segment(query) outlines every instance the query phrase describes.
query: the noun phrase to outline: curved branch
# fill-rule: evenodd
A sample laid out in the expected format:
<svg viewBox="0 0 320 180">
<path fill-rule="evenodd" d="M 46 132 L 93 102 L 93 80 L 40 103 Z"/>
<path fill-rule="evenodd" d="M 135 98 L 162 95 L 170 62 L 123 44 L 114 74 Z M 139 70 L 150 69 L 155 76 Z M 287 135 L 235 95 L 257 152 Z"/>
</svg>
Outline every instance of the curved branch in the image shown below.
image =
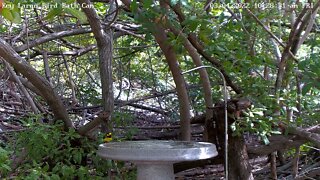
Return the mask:
<svg viewBox="0 0 320 180">
<path fill-rule="evenodd" d="M 98 117 L 97 117 L 88 123 L 78 129 L 78 133 L 83 136 L 88 135 L 89 131 L 90 132 L 95 128 L 101 124 L 102 122 L 107 121 L 110 115 L 110 113 L 108 112 L 103 112 L 99 113 Z"/>
<path fill-rule="evenodd" d="M 92 31 L 89 29 L 74 29 L 76 30 L 66 31 L 62 31 L 49 34 L 45 36 L 39 38 L 35 40 L 28 43 L 29 44 L 24 44 L 20 46 L 14 48 L 18 53 L 26 50 L 29 48 L 35 47 L 36 46 L 40 44 L 42 44 L 48 42 L 52 40 L 58 39 L 64 37 L 77 35 L 82 34 L 89 33 Z"/>
<path fill-rule="evenodd" d="M 300 137 L 305 139 L 313 143 L 319 148 L 320 148 L 320 135 L 316 133 L 308 132 L 307 130 L 300 128 L 297 127 L 297 128 L 290 127 L 288 130 L 289 130 L 289 133 L 297 135 Z"/>
<path fill-rule="evenodd" d="M 58 95 L 51 86 L 49 82 L 44 78 L 29 64 L 16 52 L 15 52 L 13 48 L 1 38 L 0 39 L 0 56 L 7 62 L 13 66 L 16 70 L 22 74 L 40 91 L 42 96 L 46 101 L 54 113 L 55 119 L 59 119 L 64 121 L 65 127 L 69 128 L 73 128 L 73 124 L 71 120 L 70 120 L 67 112 L 59 96 Z"/>
<path fill-rule="evenodd" d="M 39 114 L 40 112 L 38 108 L 36 107 L 35 103 L 29 93 L 25 87 L 22 83 L 17 75 L 9 64 L 8 62 L 4 61 L 5 66 L 6 66 L 8 71 L 10 74 L 10 75 L 14 80 L 17 84 L 23 95 L 24 95 L 32 110 L 35 114 Z M 0 57 L 0 60 L 4 60 L 4 59 Z"/>
<path fill-rule="evenodd" d="M 18 76 L 20 82 L 27 88 L 33 92 L 40 96 L 42 96 L 40 92 L 37 88 L 33 86 L 33 84 L 28 81 L 28 80 L 24 78 L 19 76 L 19 78 Z M 0 77 L 1 77 L 0 79 L 7 79 L 13 82 L 16 82 L 14 78 L 10 74 L 6 72 L 0 71 Z"/>
</svg>

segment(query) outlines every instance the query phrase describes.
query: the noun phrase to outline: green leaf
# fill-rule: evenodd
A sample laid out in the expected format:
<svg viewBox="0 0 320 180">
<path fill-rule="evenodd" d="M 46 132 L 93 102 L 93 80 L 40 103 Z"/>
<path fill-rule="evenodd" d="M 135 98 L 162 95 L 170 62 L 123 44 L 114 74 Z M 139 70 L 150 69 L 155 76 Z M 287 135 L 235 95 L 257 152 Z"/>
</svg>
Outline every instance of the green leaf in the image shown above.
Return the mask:
<svg viewBox="0 0 320 180">
<path fill-rule="evenodd" d="M 143 3 L 143 7 L 146 8 L 150 8 L 153 3 L 153 0 L 145 0 Z"/>
<path fill-rule="evenodd" d="M 18 24 L 22 22 L 21 14 L 20 13 L 21 9 L 19 8 L 17 7 L 19 6 L 14 6 L 13 10 L 11 12 L 13 16 L 13 18 L 14 18 L 12 22 Z"/>
<path fill-rule="evenodd" d="M 130 5 L 130 10 L 133 12 L 137 11 L 138 7 L 137 0 L 133 0 Z"/>
<path fill-rule="evenodd" d="M 290 108 L 295 112 L 299 112 L 297 108 L 293 106 L 293 107 Z"/>
<path fill-rule="evenodd" d="M 81 152 L 77 151 L 72 152 L 74 153 L 73 156 L 74 161 L 79 164 L 80 164 L 82 160 L 82 156 Z"/>
<path fill-rule="evenodd" d="M 0 167 L 0 168 L 5 170 L 10 171 L 12 170 L 10 166 L 6 164 L 2 164 Z"/>
<path fill-rule="evenodd" d="M 66 3 L 69 4 L 76 3 L 75 0 L 67 0 Z"/>
<path fill-rule="evenodd" d="M 60 6 L 59 8 L 55 8 L 50 11 L 49 12 L 45 18 L 44 17 L 45 20 L 52 19 L 56 16 L 60 14 L 61 14 L 62 10 L 62 9 Z"/>
<path fill-rule="evenodd" d="M 60 180 L 60 177 L 58 175 L 54 174 L 51 174 L 53 175 L 49 178 L 52 180 Z"/>
<path fill-rule="evenodd" d="M 21 20 L 20 9 L 18 8 L 14 8 L 13 10 L 7 9 L 9 8 L 5 8 L 2 10 L 2 14 L 4 18 L 12 22 L 12 23 L 16 23 L 17 24 L 21 23 L 22 19 Z"/>
<path fill-rule="evenodd" d="M 264 115 L 263 111 L 254 111 L 253 114 L 255 114 L 259 116 L 263 116 Z"/>
<path fill-rule="evenodd" d="M 85 14 L 81 11 L 76 9 L 71 8 L 68 8 L 64 9 L 65 12 L 74 16 L 82 23 L 88 22 L 87 21 L 87 19 Z"/>
<path fill-rule="evenodd" d="M 191 16 L 187 18 L 182 24 L 183 25 L 185 25 L 189 27 L 191 31 L 195 31 L 199 24 L 201 24 L 198 22 L 200 22 L 197 18 L 197 16 Z"/>
<path fill-rule="evenodd" d="M 271 134 L 275 134 L 280 135 L 283 133 L 281 132 L 277 130 L 278 131 L 270 131 Z"/>
<path fill-rule="evenodd" d="M 302 91 L 302 95 L 305 95 L 309 92 L 313 85 L 310 83 L 306 84 L 304 87 L 303 85 Z"/>
<path fill-rule="evenodd" d="M 271 144 L 270 143 L 270 142 L 267 137 L 266 135 L 261 135 L 261 137 L 265 145 Z"/>
<path fill-rule="evenodd" d="M 184 6 L 188 6 L 188 1 L 186 0 L 181 0 L 181 4 Z"/>
<path fill-rule="evenodd" d="M 180 1 L 178 0 L 171 0 L 171 4 L 174 5 L 175 5 Z"/>
<path fill-rule="evenodd" d="M 48 163 L 46 163 L 42 170 L 46 172 L 49 170 L 49 166 Z"/>
<path fill-rule="evenodd" d="M 12 21 L 14 19 L 12 14 L 10 10 L 6 8 L 5 7 L 2 11 L 2 16 L 6 19 L 10 21 Z"/>
<path fill-rule="evenodd" d="M 112 162 L 114 161 L 111 160 L 107 160 L 106 165 L 107 163 L 107 167 L 112 167 L 113 163 Z"/>
</svg>

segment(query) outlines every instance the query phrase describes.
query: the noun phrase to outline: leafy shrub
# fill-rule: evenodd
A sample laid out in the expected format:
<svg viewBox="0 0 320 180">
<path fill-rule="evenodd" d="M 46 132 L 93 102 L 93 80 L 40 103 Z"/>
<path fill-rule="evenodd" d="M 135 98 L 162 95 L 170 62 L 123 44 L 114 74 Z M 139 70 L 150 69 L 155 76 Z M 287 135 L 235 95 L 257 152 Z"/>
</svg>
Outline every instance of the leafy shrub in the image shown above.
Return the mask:
<svg viewBox="0 0 320 180">
<path fill-rule="evenodd" d="M 70 129 L 67 131 L 63 131 L 63 123 L 59 122 L 53 125 L 32 122 L 34 121 L 25 122 L 26 130 L 16 134 L 14 142 L 13 142 L 4 149 L 0 147 L 0 168 L 2 177 L 6 177 L 11 170 L 10 167 L 10 156 L 11 152 L 18 156 L 25 156 L 25 160 L 15 171 L 10 173 L 15 175 L 15 179 L 93 179 L 102 179 L 107 176 L 108 169 L 114 168 L 115 164 L 107 161 L 97 156 L 96 151 L 100 142 L 91 141 L 86 138 L 79 135 L 74 129 Z M 115 165 L 119 166 L 124 165 L 120 163 Z"/>
<path fill-rule="evenodd" d="M 0 179 L 2 176 L 6 176 L 6 175 L 10 170 L 11 172 L 10 163 L 11 163 L 10 158 L 10 154 L 11 152 L 1 147 L 0 148 Z"/>
</svg>

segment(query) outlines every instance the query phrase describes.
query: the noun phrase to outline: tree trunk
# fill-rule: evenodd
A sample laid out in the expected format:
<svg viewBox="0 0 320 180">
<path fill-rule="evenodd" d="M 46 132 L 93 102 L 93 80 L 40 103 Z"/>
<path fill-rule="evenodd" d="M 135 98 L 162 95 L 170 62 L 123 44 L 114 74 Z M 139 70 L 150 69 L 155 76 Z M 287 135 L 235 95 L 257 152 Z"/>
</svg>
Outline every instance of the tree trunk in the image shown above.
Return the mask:
<svg viewBox="0 0 320 180">
<path fill-rule="evenodd" d="M 241 136 L 231 136 L 230 134 L 229 139 L 229 151 L 228 155 L 229 165 L 228 169 L 229 171 L 229 179 L 232 180 L 239 180 L 237 179 L 246 180 L 254 180 L 253 175 L 251 171 L 251 166 L 249 163 L 249 159 L 247 151 L 247 148 L 245 144 L 244 138 Z"/>
<path fill-rule="evenodd" d="M 243 136 L 232 136 L 232 130 L 228 127 L 229 136 L 228 145 L 228 163 L 229 179 L 234 180 L 232 179 L 250 180 L 254 178 L 251 171 L 251 167 L 249 163 L 249 159 L 246 146 L 244 140 Z M 218 102 L 215 106 L 212 110 L 211 108 L 213 120 L 207 121 L 205 125 L 208 131 L 208 141 L 216 145 L 217 147 L 218 153 L 221 159 L 224 158 L 225 151 L 224 146 L 225 148 L 225 128 L 224 115 L 225 117 L 224 108 L 224 102 Z M 242 110 L 249 108 L 251 104 L 249 100 L 245 99 L 233 99 L 228 101 L 228 120 L 229 126 L 239 118 Z"/>
<path fill-rule="evenodd" d="M 154 32 L 154 37 L 155 35 L 156 40 L 163 52 L 165 56 L 171 72 L 175 83 L 179 101 L 180 114 L 181 132 L 181 139 L 186 141 L 190 141 L 191 137 L 191 133 L 190 120 L 191 117 L 190 112 L 190 105 L 185 81 L 181 73 L 177 59 L 176 55 L 172 46 L 168 44 L 167 40 L 167 36 L 165 32 L 164 28 L 159 25 L 155 25 L 156 32 Z"/>
<path fill-rule="evenodd" d="M 156 40 L 163 52 L 166 58 L 168 65 L 173 77 L 176 87 L 178 97 L 179 101 L 180 115 L 181 130 L 180 128 L 181 134 L 181 139 L 183 140 L 190 141 L 191 137 L 191 133 L 190 120 L 191 116 L 190 111 L 190 104 L 189 100 L 185 81 L 181 73 L 175 52 L 174 53 L 174 49 L 167 41 L 167 35 L 163 26 L 161 26 L 160 23 L 151 22 L 156 25 L 154 25 L 154 29 L 153 36 L 154 34 Z M 128 0 L 121 0 L 123 4 L 125 4 L 129 9 L 130 7 L 130 3 L 132 3 Z M 162 8 L 167 8 L 163 1 L 160 1 Z"/>
<path fill-rule="evenodd" d="M 105 112 L 112 113 L 114 106 L 113 84 L 112 75 L 112 67 L 113 45 L 113 32 L 111 28 L 107 27 L 108 29 L 104 30 L 103 26 L 100 21 L 99 17 L 93 8 L 82 8 L 87 17 L 97 43 L 99 59 L 100 76 L 101 80 L 102 90 L 102 95 L 103 109 Z M 89 5 L 92 3 L 88 0 L 76 0 L 80 4 L 85 4 Z M 114 1 L 111 1 L 109 12 L 115 11 Z M 105 125 L 104 131 L 107 131 L 107 127 Z M 110 20 L 107 16 L 106 20 Z M 114 17 L 111 15 L 111 20 Z M 108 118 L 109 119 L 111 118 L 111 114 Z"/>
<path fill-rule="evenodd" d="M 206 118 L 205 120 L 207 125 L 207 121 L 208 121 L 213 118 L 212 115 L 211 110 L 210 110 L 213 106 L 212 93 L 211 89 L 211 85 L 209 77 L 206 69 L 204 68 L 198 70 L 199 73 L 202 86 L 204 95 L 204 99 L 206 108 Z M 204 66 L 201 60 L 201 58 L 197 51 L 192 45 L 189 40 L 185 37 L 184 38 L 184 46 L 188 52 L 197 68 L 198 67 Z M 208 130 L 205 125 L 205 128 L 203 133 L 204 141 L 208 141 Z M 171 28 L 171 29 L 176 36 L 180 36 L 181 32 L 180 32 L 172 27 Z"/>
<path fill-rule="evenodd" d="M 113 49 L 113 29 L 109 26 L 110 27 L 105 27 L 105 35 L 104 44 L 100 46 L 98 44 L 100 72 L 102 88 L 103 108 L 104 111 L 112 113 L 114 109 L 114 99 L 113 86 L 112 71 Z M 116 17 L 116 13 L 115 12 L 117 9 L 115 2 L 117 0 L 111 0 L 110 3 L 110 7 L 108 11 L 105 13 L 110 14 L 106 17 L 105 22 L 110 25 L 111 25 L 112 21 L 114 21 Z M 102 131 L 105 132 L 111 132 L 112 130 L 112 125 L 110 124 L 111 120 L 111 115 L 110 115 L 107 120 L 107 121 L 102 123 Z"/>
</svg>

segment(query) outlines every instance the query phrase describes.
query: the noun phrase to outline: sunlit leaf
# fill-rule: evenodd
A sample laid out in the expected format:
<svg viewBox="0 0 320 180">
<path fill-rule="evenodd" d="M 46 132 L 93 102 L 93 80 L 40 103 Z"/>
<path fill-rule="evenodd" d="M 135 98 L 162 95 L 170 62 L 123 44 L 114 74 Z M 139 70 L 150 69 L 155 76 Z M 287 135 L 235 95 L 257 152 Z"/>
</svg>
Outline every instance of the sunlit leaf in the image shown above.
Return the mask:
<svg viewBox="0 0 320 180">
<path fill-rule="evenodd" d="M 82 23 L 88 22 L 87 21 L 87 19 L 85 14 L 83 14 L 85 13 L 81 11 L 73 8 L 68 8 L 64 9 L 65 12 L 70 14 L 74 16 Z"/>
<path fill-rule="evenodd" d="M 304 86 L 303 85 L 302 91 L 302 95 L 306 95 L 310 90 L 313 86 L 313 84 L 309 83 L 307 84 Z"/>
<path fill-rule="evenodd" d="M 18 24 L 22 22 L 22 19 L 20 13 L 16 11 L 13 11 L 12 14 L 13 14 L 13 18 L 12 22 Z"/>
<path fill-rule="evenodd" d="M 62 13 L 62 9 L 60 6 L 59 8 L 55 8 L 50 11 L 49 12 L 45 18 L 44 17 L 45 20 L 52 19 L 56 16 L 61 14 Z"/>
<path fill-rule="evenodd" d="M 283 133 L 279 131 L 270 131 L 270 133 L 280 135 Z"/>
<path fill-rule="evenodd" d="M 21 18 L 20 9 L 16 6 L 12 4 L 10 4 L 11 7 L 11 5 L 15 8 L 11 9 L 9 8 L 5 8 L 2 10 L 2 14 L 4 18 L 12 22 L 12 23 L 16 23 L 17 24 L 21 23 L 22 19 Z"/>
<path fill-rule="evenodd" d="M 261 135 L 262 140 L 266 146 L 267 145 L 271 143 L 270 142 L 266 135 Z"/>
<path fill-rule="evenodd" d="M 171 0 L 171 4 L 174 5 L 175 5 L 180 1 L 178 0 Z"/>
<path fill-rule="evenodd" d="M 2 11 L 2 16 L 6 19 L 10 21 L 12 21 L 14 18 L 10 10 L 6 8 L 5 7 Z"/>
</svg>

